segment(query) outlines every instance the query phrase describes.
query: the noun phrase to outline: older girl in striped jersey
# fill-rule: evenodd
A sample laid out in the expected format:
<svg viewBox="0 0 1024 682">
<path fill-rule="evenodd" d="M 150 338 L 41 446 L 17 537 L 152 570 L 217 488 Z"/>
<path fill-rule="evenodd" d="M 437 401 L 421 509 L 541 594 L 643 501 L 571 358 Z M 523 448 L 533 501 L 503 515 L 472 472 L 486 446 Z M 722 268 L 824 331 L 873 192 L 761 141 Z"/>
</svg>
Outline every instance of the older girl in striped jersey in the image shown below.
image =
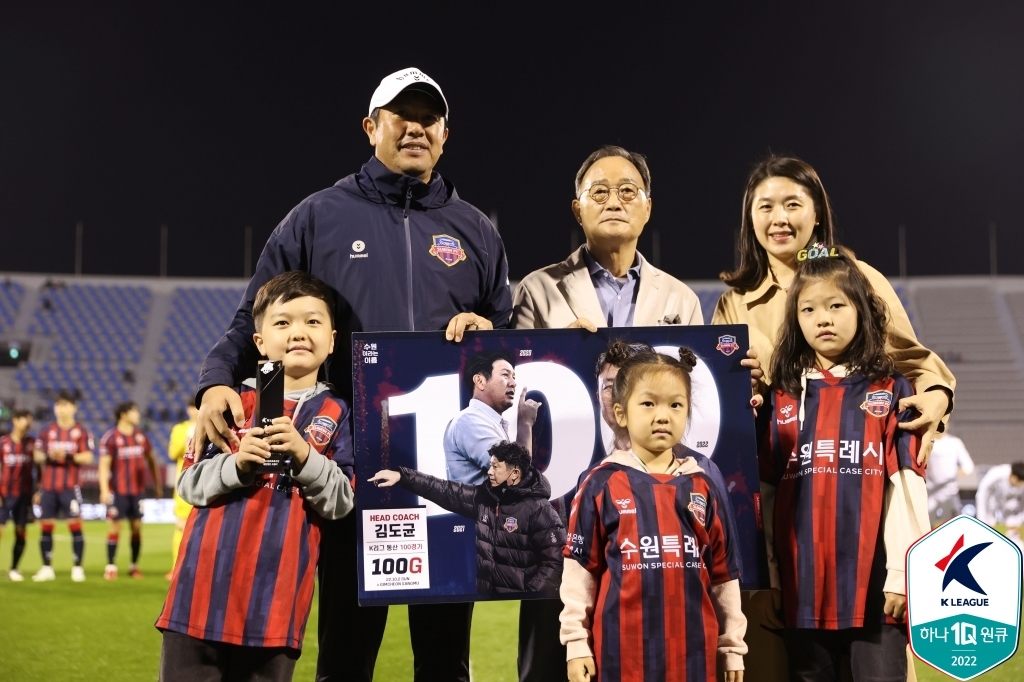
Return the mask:
<svg viewBox="0 0 1024 682">
<path fill-rule="evenodd" d="M 791 680 L 838 680 L 840 659 L 849 656 L 855 682 L 906 680 L 904 556 L 909 545 L 929 529 L 923 467 L 916 462 L 921 438 L 914 432 L 898 428 L 900 423 L 914 418 L 905 402 L 915 394 L 908 380 L 898 373 L 886 349 L 887 309 L 858 266 L 853 253 L 843 248 L 815 245 L 800 254 L 804 259 L 789 290 L 779 345 L 772 359 L 770 403 L 760 414 L 762 444 L 759 458 L 771 580 L 781 609 Z"/>
</svg>

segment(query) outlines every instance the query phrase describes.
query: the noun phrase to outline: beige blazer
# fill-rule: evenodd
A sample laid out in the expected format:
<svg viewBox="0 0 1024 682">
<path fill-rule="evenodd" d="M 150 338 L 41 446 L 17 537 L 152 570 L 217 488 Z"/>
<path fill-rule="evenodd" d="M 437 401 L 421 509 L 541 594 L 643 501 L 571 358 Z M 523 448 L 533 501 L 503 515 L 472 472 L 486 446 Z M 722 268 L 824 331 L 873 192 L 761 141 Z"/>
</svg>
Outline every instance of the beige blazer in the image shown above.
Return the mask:
<svg viewBox="0 0 1024 682">
<path fill-rule="evenodd" d="M 518 285 L 513 296 L 512 328 L 520 329 L 543 328 L 564 328 L 578 318 L 585 318 L 599 327 L 607 327 L 607 319 L 603 313 L 585 261 L 580 247 L 564 261 L 530 273 Z M 634 313 L 633 326 L 654 326 L 667 324 L 688 325 L 703 325 L 703 319 L 698 297 L 691 289 L 680 281 L 651 265 L 640 255 L 640 286 Z"/>
</svg>

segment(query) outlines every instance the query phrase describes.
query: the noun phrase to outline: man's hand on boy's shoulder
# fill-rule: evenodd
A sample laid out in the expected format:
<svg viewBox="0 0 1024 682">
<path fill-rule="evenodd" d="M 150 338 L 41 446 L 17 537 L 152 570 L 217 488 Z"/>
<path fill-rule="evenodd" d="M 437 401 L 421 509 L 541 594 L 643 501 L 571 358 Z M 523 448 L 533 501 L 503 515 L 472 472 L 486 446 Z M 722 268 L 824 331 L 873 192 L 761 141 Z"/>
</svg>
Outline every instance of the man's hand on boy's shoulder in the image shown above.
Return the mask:
<svg viewBox="0 0 1024 682">
<path fill-rule="evenodd" d="M 285 417 L 274 418 L 271 425 L 262 430 L 264 439 L 269 445 L 271 451 L 277 453 L 283 453 L 292 457 L 297 469 L 301 469 L 309 455 L 310 446 L 295 427 L 290 417 Z"/>
</svg>

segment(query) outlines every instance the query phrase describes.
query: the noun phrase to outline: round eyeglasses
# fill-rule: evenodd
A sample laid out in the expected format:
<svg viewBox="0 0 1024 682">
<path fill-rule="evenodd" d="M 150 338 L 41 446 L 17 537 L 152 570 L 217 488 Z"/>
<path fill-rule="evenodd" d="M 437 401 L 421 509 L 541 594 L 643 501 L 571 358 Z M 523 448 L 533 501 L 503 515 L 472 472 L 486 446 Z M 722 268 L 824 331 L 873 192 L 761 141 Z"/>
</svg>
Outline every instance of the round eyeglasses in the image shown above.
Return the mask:
<svg viewBox="0 0 1024 682">
<path fill-rule="evenodd" d="M 602 184 L 596 184 L 591 186 L 584 194 L 589 194 L 590 198 L 597 203 L 602 204 L 607 202 L 613 192 L 616 193 L 620 201 L 625 203 L 633 200 L 645 192 L 632 183 L 624 183 L 616 187 L 612 187 Z"/>
</svg>

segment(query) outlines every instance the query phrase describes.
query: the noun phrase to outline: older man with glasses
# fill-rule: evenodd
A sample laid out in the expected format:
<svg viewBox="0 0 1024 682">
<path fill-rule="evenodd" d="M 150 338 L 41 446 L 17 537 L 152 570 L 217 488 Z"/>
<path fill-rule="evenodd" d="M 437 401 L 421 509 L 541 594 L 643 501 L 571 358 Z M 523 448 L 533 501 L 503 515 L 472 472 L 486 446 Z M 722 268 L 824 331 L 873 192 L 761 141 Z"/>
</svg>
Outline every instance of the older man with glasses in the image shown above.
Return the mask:
<svg viewBox="0 0 1024 682">
<path fill-rule="evenodd" d="M 651 265 L 637 250 L 637 242 L 652 213 L 650 173 L 644 156 L 616 146 L 603 146 L 586 158 L 576 176 L 572 212 L 584 231 L 587 241 L 564 261 L 530 273 L 519 283 L 513 298 L 512 326 L 518 329 L 578 327 L 595 331 L 599 327 L 614 327 L 704 324 L 697 294 L 680 281 Z M 566 675 L 566 648 L 559 643 L 559 616 L 562 606 L 560 600 L 531 600 L 521 602 L 519 630 L 519 673 L 521 682 L 565 681 Z"/>
<path fill-rule="evenodd" d="M 581 327 L 595 331 L 597 327 L 652 326 L 667 324 L 704 324 L 699 301 L 695 293 L 680 281 L 651 265 L 637 250 L 637 242 L 652 213 L 650 173 L 644 156 L 616 146 L 604 146 L 590 155 L 577 173 L 572 211 L 585 233 L 586 242 L 563 262 L 551 265 L 529 274 L 521 281 L 514 294 L 512 325 L 516 328 L 548 328 Z"/>
</svg>

